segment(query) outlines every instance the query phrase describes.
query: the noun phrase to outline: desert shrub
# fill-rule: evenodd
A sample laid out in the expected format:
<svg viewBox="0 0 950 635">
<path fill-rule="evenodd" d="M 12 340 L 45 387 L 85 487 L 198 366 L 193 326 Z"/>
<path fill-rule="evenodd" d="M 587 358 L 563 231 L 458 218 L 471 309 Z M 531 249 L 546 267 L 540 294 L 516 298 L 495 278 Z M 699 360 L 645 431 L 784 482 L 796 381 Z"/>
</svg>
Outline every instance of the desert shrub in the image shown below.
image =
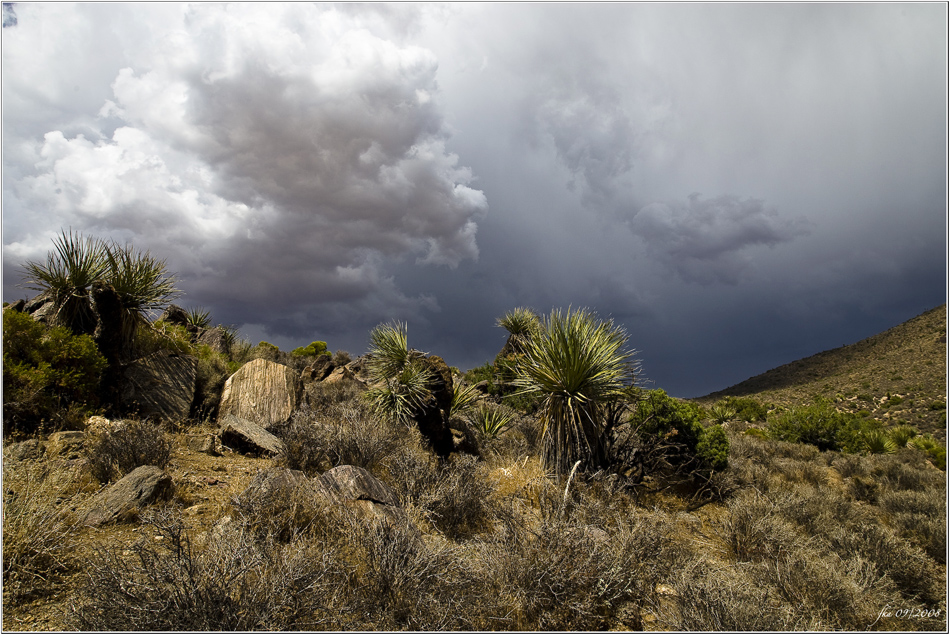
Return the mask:
<svg viewBox="0 0 950 635">
<path fill-rule="evenodd" d="M 180 354 L 194 354 L 197 350 L 192 341 L 192 336 L 184 325 L 168 323 L 162 320 L 158 320 L 152 323 L 143 322 L 138 325 L 134 348 L 136 357 L 142 357 L 163 351 L 169 351 Z"/>
<path fill-rule="evenodd" d="M 340 349 L 333 353 L 331 360 L 334 366 L 340 367 L 350 363 L 352 360 L 350 353 L 344 350 Z"/>
<path fill-rule="evenodd" d="M 769 587 L 758 584 L 742 571 L 733 567 L 715 567 L 703 561 L 694 561 L 681 570 L 672 582 L 675 593 L 669 595 L 669 602 L 661 606 L 659 620 L 668 628 L 687 632 L 710 631 L 730 632 L 791 630 L 797 626 L 794 616 L 780 601 Z"/>
<path fill-rule="evenodd" d="M 207 544 L 199 547 L 190 538 L 177 512 L 167 507 L 143 514 L 143 520 L 153 530 L 129 547 L 98 547 L 85 568 L 85 578 L 69 617 L 74 629 L 124 631 L 318 630 L 336 622 L 327 605 L 346 578 L 320 543 L 295 540 L 286 544 L 270 540 L 252 540 L 245 525 L 233 521 L 209 533 Z M 162 536 L 158 542 L 151 538 L 155 534 Z"/>
<path fill-rule="evenodd" d="M 477 626 L 477 595 L 470 592 L 478 583 L 457 555 L 457 549 L 447 546 L 426 548 L 410 531 L 385 523 L 368 527 L 353 527 L 349 544 L 354 551 L 355 573 L 350 583 L 354 592 L 351 600 L 356 621 L 351 628 L 359 630 L 474 630 Z"/>
<path fill-rule="evenodd" d="M 819 400 L 813 405 L 790 409 L 770 419 L 767 428 L 769 436 L 774 439 L 794 443 L 807 443 L 815 446 L 820 450 L 828 450 L 841 451 L 849 441 L 850 429 L 856 418 L 852 415 L 836 411 L 829 402 Z"/>
<path fill-rule="evenodd" d="M 99 383 L 107 364 L 91 337 L 84 335 L 74 335 L 64 327 L 46 328 L 26 314 L 8 310 L 3 312 L 3 436 L 18 436 L 35 432 L 42 422 L 55 420 L 59 413 L 67 408 L 91 409 L 98 404 Z"/>
<path fill-rule="evenodd" d="M 778 516 L 776 504 L 754 490 L 744 490 L 728 503 L 728 515 L 724 518 L 718 531 L 738 562 L 756 561 L 773 558 L 799 541 L 801 537 L 794 527 Z"/>
<path fill-rule="evenodd" d="M 295 470 L 299 470 L 312 477 L 317 476 L 331 467 L 327 453 L 322 444 L 325 440 L 325 436 L 320 429 L 299 412 L 295 414 L 289 425 L 283 427 L 279 432 L 283 445 L 277 457 L 277 465 Z"/>
<path fill-rule="evenodd" d="M 359 382 L 343 379 L 345 380 L 330 383 L 324 382 L 314 382 L 306 386 L 306 398 L 311 410 L 319 412 L 337 404 L 352 401 L 365 390 Z"/>
<path fill-rule="evenodd" d="M 655 596 L 656 585 L 668 579 L 673 568 L 673 560 L 668 544 L 667 527 L 647 515 L 631 519 L 631 524 L 607 533 L 564 521 L 543 522 L 536 530 L 529 531 L 522 525 L 505 532 L 499 532 L 479 545 L 480 553 L 475 564 L 480 575 L 486 582 L 485 605 L 494 629 L 517 630 L 602 630 L 615 623 L 621 610 L 632 605 L 635 609 L 629 612 L 634 622 L 629 627 L 642 630 L 638 608 L 646 606 Z"/>
<path fill-rule="evenodd" d="M 761 403 L 753 398 L 747 397 L 743 397 L 727 396 L 722 400 L 726 406 L 730 407 L 736 411 L 735 417 L 740 420 L 751 423 L 765 421 L 768 414 L 769 406 Z"/>
<path fill-rule="evenodd" d="M 79 524 L 68 509 L 76 497 L 69 472 L 55 471 L 45 464 L 5 464 L 3 473 L 3 589 L 5 604 L 8 599 L 17 602 L 50 594 L 65 580 L 65 576 L 77 567 L 73 549 Z"/>
<path fill-rule="evenodd" d="M 341 465 L 353 465 L 372 471 L 398 446 L 405 434 L 391 423 L 380 419 L 358 400 L 336 402 L 319 411 L 305 409 L 297 412 L 289 425 L 278 431 L 279 436 L 285 441 L 285 448 L 278 460 L 284 466 L 314 474 L 318 471 Z"/>
<path fill-rule="evenodd" d="M 140 466 L 149 465 L 165 469 L 171 458 L 172 442 L 158 424 L 149 421 L 132 419 L 119 423 L 113 430 L 104 432 L 89 439 L 84 446 L 84 451 L 87 467 L 91 475 L 103 484 L 123 476 Z"/>
<path fill-rule="evenodd" d="M 705 429 L 701 422 L 702 410 L 694 404 L 670 398 L 662 389 L 648 392 L 630 415 L 629 422 L 640 438 L 642 446 L 639 454 L 650 463 L 644 467 L 649 471 L 663 471 L 671 467 L 674 471 L 694 471 L 705 472 L 725 469 L 728 465 L 729 440 L 721 426 L 717 425 Z"/>
<path fill-rule="evenodd" d="M 332 357 L 332 353 L 327 350 L 327 345 L 325 341 L 315 341 L 305 347 L 299 347 L 293 350 L 291 354 L 296 357 L 303 357 L 310 356 L 314 357 L 319 355 L 323 355 L 328 357 Z"/>
<path fill-rule="evenodd" d="M 946 564 L 946 498 L 942 490 L 932 489 L 925 492 L 906 490 L 884 492 L 879 499 L 878 505 L 891 515 L 890 520 L 893 526 L 898 529 L 901 537 L 920 547 L 932 558 L 940 564 Z"/>
<path fill-rule="evenodd" d="M 866 431 L 860 434 L 860 437 L 864 450 L 870 454 L 891 454 L 897 451 L 898 447 L 891 436 L 882 429 L 875 429 Z"/>
</svg>

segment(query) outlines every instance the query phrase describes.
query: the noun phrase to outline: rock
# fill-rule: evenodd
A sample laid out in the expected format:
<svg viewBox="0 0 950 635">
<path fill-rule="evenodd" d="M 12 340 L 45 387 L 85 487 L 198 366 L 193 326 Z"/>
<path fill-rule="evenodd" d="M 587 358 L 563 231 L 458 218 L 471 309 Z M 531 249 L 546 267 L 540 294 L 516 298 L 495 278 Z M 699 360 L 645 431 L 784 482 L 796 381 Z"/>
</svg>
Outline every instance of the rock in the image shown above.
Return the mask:
<svg viewBox="0 0 950 635">
<path fill-rule="evenodd" d="M 355 378 L 363 383 L 368 385 L 370 381 L 370 376 L 366 354 L 346 364 L 345 366 L 355 377 Z"/>
<path fill-rule="evenodd" d="M 26 300 L 21 299 L 4 307 L 4 311 L 9 310 L 15 312 L 24 312 L 26 304 Z"/>
<path fill-rule="evenodd" d="M 478 439 L 474 432 L 466 427 L 461 430 L 454 428 L 450 428 L 450 432 L 452 436 L 453 444 L 453 451 L 463 453 L 469 454 L 473 456 L 480 456 L 480 449 Z"/>
<path fill-rule="evenodd" d="M 5 462 L 10 462 L 28 460 L 33 460 L 41 458 L 44 448 L 43 444 L 37 439 L 29 439 L 24 441 L 8 445 L 3 451 L 3 458 Z"/>
<path fill-rule="evenodd" d="M 189 325 L 188 313 L 181 307 L 174 304 L 170 304 L 161 315 L 158 320 L 174 325 L 185 326 Z"/>
<path fill-rule="evenodd" d="M 168 499 L 173 492 L 172 478 L 156 466 L 140 466 L 110 487 L 94 497 L 88 504 L 82 520 L 82 525 L 97 526 L 111 522 L 122 522 L 134 518 L 141 509 L 155 502 Z"/>
<path fill-rule="evenodd" d="M 315 359 L 313 363 L 306 367 L 301 374 L 301 380 L 306 383 L 323 381 L 335 368 L 329 356 L 321 355 Z"/>
<path fill-rule="evenodd" d="M 356 378 L 353 372 L 344 366 L 342 367 L 334 368 L 323 380 L 324 383 L 331 384 L 347 380 L 352 380 L 356 381 Z"/>
<path fill-rule="evenodd" d="M 262 427 L 252 422 L 233 415 L 226 415 L 223 419 L 218 435 L 222 444 L 243 453 L 261 454 L 277 454 L 281 452 L 284 446 L 282 441 Z"/>
<path fill-rule="evenodd" d="M 34 319 L 38 319 L 36 315 L 37 312 L 44 307 L 48 310 L 52 308 L 53 299 L 53 294 L 49 291 L 45 291 L 24 302 L 23 312 L 33 315 Z"/>
<path fill-rule="evenodd" d="M 312 483 L 302 471 L 281 467 L 271 467 L 257 474 L 248 486 L 236 499 L 237 506 L 251 506 L 258 502 L 266 503 L 280 499 L 288 502 L 302 495 L 307 499 L 314 500 L 317 492 Z"/>
<path fill-rule="evenodd" d="M 489 394 L 489 380 L 482 380 L 474 385 L 474 388 L 483 394 Z"/>
<path fill-rule="evenodd" d="M 300 403 L 303 392 L 302 383 L 297 373 L 289 367 L 262 359 L 255 359 L 244 365 L 225 382 L 219 409 L 219 417 L 223 418 L 230 415 L 259 422 L 267 430 L 287 421 Z"/>
<path fill-rule="evenodd" d="M 208 329 L 204 329 L 199 332 L 196 342 L 202 344 L 209 346 L 213 351 L 226 356 L 230 351 L 230 345 L 233 338 L 228 333 L 223 327 L 215 327 Z"/>
<path fill-rule="evenodd" d="M 400 506 L 397 494 L 387 485 L 378 479 L 365 469 L 350 465 L 342 465 L 327 471 L 318 479 L 325 489 L 332 493 L 335 498 L 342 501 L 349 500 L 366 500 L 383 505 Z"/>
<path fill-rule="evenodd" d="M 68 459 L 72 459 L 79 458 L 86 438 L 84 432 L 68 431 L 54 433 L 49 435 L 46 445 L 46 452 L 49 457 L 60 457 Z"/>
<path fill-rule="evenodd" d="M 421 534 L 411 522 L 406 511 L 402 508 L 394 491 L 363 468 L 344 464 L 330 470 L 314 481 L 318 491 L 323 490 L 335 504 L 345 509 L 360 519 L 371 522 L 382 522 L 397 527 L 408 529 L 416 538 L 421 540 Z"/>
<path fill-rule="evenodd" d="M 141 416 L 155 416 L 162 419 L 173 421 L 181 420 L 188 416 L 194 399 L 197 365 L 197 358 L 193 356 L 181 355 L 166 351 L 162 351 L 135 361 L 128 365 L 123 372 L 120 387 L 120 401 L 125 407 L 137 412 Z"/>
<path fill-rule="evenodd" d="M 223 454 L 223 448 L 222 443 L 218 435 L 212 434 L 189 434 L 186 438 L 186 446 L 189 450 L 206 454 L 213 456 L 219 456 Z"/>
</svg>

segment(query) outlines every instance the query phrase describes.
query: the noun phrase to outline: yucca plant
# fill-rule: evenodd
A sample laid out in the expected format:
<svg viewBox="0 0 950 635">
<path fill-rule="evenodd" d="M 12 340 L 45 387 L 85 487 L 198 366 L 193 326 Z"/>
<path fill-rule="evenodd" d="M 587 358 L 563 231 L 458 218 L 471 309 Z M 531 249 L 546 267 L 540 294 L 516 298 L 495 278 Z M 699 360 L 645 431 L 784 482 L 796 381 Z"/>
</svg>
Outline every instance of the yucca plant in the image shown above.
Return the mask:
<svg viewBox="0 0 950 635">
<path fill-rule="evenodd" d="M 911 439 L 917 436 L 918 432 L 916 428 L 912 426 L 904 424 L 893 427 L 887 433 L 898 449 L 899 448 L 903 448 L 907 446 Z"/>
<path fill-rule="evenodd" d="M 583 469 L 594 467 L 604 460 L 604 406 L 622 397 L 635 378 L 634 351 L 626 349 L 627 339 L 626 332 L 611 321 L 602 321 L 591 311 L 584 309 L 562 311 L 556 308 L 540 325 L 540 329 L 525 341 L 524 357 L 516 367 L 515 385 L 520 388 L 519 394 L 539 394 L 542 398 L 540 413 L 543 424 L 542 437 L 542 461 L 546 470 L 560 477 L 566 475 L 576 461 L 581 461 Z"/>
<path fill-rule="evenodd" d="M 497 407 L 493 407 L 484 403 L 474 410 L 470 418 L 471 423 L 477 433 L 481 436 L 487 439 L 492 439 L 498 436 L 512 421 L 512 417 L 511 413 Z"/>
<path fill-rule="evenodd" d="M 148 323 L 146 314 L 165 305 L 177 295 L 178 291 L 174 285 L 174 277 L 167 272 L 165 261 L 155 258 L 148 252 L 137 252 L 130 246 L 112 244 L 107 249 L 108 272 L 105 281 L 115 291 L 121 305 L 119 320 L 119 333 L 113 334 L 121 343 L 121 350 L 127 354 L 131 349 L 138 328 Z"/>
<path fill-rule="evenodd" d="M 736 417 L 737 413 L 737 410 L 729 405 L 724 401 L 720 401 L 710 407 L 710 413 L 712 417 L 718 424 L 722 425 Z"/>
<path fill-rule="evenodd" d="M 187 319 L 189 325 L 198 328 L 206 328 L 210 326 L 211 322 L 211 316 L 209 311 L 198 308 L 188 310 Z"/>
<path fill-rule="evenodd" d="M 423 353 L 408 348 L 407 327 L 406 323 L 395 322 L 377 326 L 370 334 L 370 344 L 367 366 L 372 386 L 365 396 L 379 415 L 409 426 L 414 415 L 432 394 L 427 385 L 431 379 L 430 373 L 420 362 L 424 357 Z"/>
<path fill-rule="evenodd" d="M 459 382 L 453 384 L 453 397 L 448 415 L 449 419 L 453 416 L 458 415 L 472 408 L 481 395 L 479 391 L 474 385 L 464 386 Z"/>
<path fill-rule="evenodd" d="M 497 320 L 497 325 L 506 329 L 510 335 L 520 340 L 524 340 L 529 338 L 540 329 L 541 325 L 540 319 L 532 309 L 525 307 L 518 307 L 509 311 Z"/>
<path fill-rule="evenodd" d="M 50 320 L 51 325 L 65 326 L 76 334 L 91 334 L 95 328 L 96 320 L 90 297 L 91 286 L 104 278 L 109 268 L 107 245 L 102 240 L 90 237 L 85 238 L 71 231 L 64 232 L 54 241 L 54 251 L 48 253 L 45 263 L 30 261 L 24 266 L 26 287 L 49 295 L 54 305 L 54 311 Z"/>
<path fill-rule="evenodd" d="M 890 454 L 896 452 L 898 447 L 890 436 L 884 430 L 876 429 L 863 432 L 864 448 L 871 454 Z"/>
</svg>

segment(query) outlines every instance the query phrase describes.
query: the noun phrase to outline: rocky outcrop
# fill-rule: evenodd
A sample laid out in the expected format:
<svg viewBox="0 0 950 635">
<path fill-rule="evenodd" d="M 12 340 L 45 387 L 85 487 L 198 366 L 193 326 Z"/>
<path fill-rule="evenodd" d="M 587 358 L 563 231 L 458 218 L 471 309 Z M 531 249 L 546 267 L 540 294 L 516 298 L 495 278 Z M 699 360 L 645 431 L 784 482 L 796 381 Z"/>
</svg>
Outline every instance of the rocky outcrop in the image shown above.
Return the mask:
<svg viewBox="0 0 950 635">
<path fill-rule="evenodd" d="M 191 434 L 186 437 L 186 446 L 189 450 L 214 456 L 220 456 L 223 452 L 222 443 L 219 436 L 214 434 Z"/>
<path fill-rule="evenodd" d="M 131 363 L 124 370 L 120 385 L 120 402 L 124 407 L 136 412 L 143 417 L 152 416 L 171 421 L 187 418 L 194 398 L 197 364 L 196 357 L 162 351 Z"/>
<path fill-rule="evenodd" d="M 231 415 L 226 415 L 222 420 L 218 435 L 221 444 L 247 454 L 266 454 L 275 455 L 280 453 L 284 447 L 282 441 L 259 425 L 245 419 Z"/>
<path fill-rule="evenodd" d="M 262 359 L 255 359 L 244 365 L 226 381 L 220 402 L 219 417 L 223 418 L 230 415 L 257 422 L 267 430 L 287 421 L 300 403 L 303 392 L 303 387 L 298 373 L 289 367 Z"/>
<path fill-rule="evenodd" d="M 195 341 L 199 344 L 206 345 L 219 354 L 226 355 L 230 353 L 230 346 L 232 339 L 224 328 L 220 327 L 212 327 L 214 328 L 200 330 Z"/>
<path fill-rule="evenodd" d="M 88 526 L 97 526 L 111 522 L 123 522 L 135 518 L 140 510 L 153 503 L 170 498 L 173 491 L 172 478 L 159 468 L 154 466 L 140 466 L 110 487 L 94 497 L 86 506 L 86 510 L 81 523 Z"/>
<path fill-rule="evenodd" d="M 301 372 L 301 380 L 305 383 L 322 381 L 336 368 L 332 362 L 331 358 L 325 355 L 318 355 L 314 361 Z"/>
</svg>

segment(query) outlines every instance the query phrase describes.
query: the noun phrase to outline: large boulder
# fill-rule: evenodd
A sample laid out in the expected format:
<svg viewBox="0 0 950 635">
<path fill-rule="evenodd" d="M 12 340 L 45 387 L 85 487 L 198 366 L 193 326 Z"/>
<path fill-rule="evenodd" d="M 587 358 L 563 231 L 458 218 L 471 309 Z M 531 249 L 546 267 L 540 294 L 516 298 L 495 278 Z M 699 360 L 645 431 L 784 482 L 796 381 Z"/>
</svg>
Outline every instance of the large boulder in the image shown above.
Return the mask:
<svg viewBox="0 0 950 635">
<path fill-rule="evenodd" d="M 173 492 L 172 478 L 156 466 L 140 466 L 107 489 L 95 496 L 86 506 L 86 512 L 82 519 L 82 524 L 89 526 L 97 526 L 111 522 L 123 522 L 134 518 L 141 509 L 155 502 L 168 499 Z"/>
<path fill-rule="evenodd" d="M 329 356 L 323 355 L 318 355 L 315 360 L 302 371 L 301 375 L 301 379 L 305 384 L 313 382 L 323 381 L 335 368 Z"/>
<path fill-rule="evenodd" d="M 176 421 L 188 417 L 194 397 L 197 367 L 197 358 L 193 356 L 181 355 L 166 351 L 161 351 L 131 363 L 125 368 L 120 381 L 120 401 L 124 407 L 137 412 L 141 416 L 154 416 L 164 420 Z"/>
<path fill-rule="evenodd" d="M 223 445 L 235 449 L 240 452 L 251 454 L 266 454 L 275 455 L 280 453 L 284 446 L 282 441 L 259 425 L 245 419 L 231 415 L 226 415 L 221 422 L 221 426 L 217 435 Z"/>
<path fill-rule="evenodd" d="M 262 359 L 255 359 L 244 365 L 226 381 L 220 402 L 219 417 L 223 418 L 230 415 L 257 422 L 267 430 L 287 421 L 300 403 L 303 393 L 303 386 L 298 373 L 289 367 Z"/>
</svg>

